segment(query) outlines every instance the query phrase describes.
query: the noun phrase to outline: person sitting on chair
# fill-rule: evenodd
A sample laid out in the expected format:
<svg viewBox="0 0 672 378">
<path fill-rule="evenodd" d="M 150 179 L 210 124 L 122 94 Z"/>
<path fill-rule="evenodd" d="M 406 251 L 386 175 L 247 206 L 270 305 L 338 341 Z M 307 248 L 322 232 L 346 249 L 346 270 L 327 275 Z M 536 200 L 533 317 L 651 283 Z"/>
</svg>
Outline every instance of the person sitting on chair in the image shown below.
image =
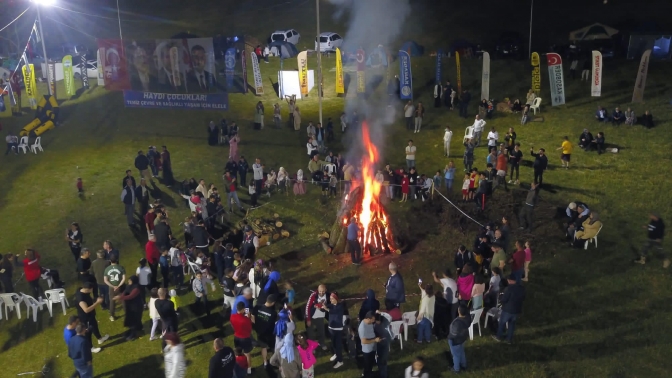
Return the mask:
<svg viewBox="0 0 672 378">
<path fill-rule="evenodd" d="M 590 149 L 593 138 L 594 140 L 592 133 L 590 133 L 588 129 L 584 129 L 582 134 L 580 135 L 579 140 L 578 146 L 583 149 L 587 151 Z"/>
<path fill-rule="evenodd" d="M 647 110 L 646 110 L 644 114 L 641 118 L 641 122 L 643 126 L 649 128 L 653 128 L 654 126 L 653 117 L 651 113 Z"/>
<path fill-rule="evenodd" d="M 568 205 L 566 212 L 569 219 L 567 226 L 567 234 L 570 239 L 573 239 L 575 232 L 581 227 L 583 223 L 589 216 L 591 212 L 587 205 L 583 203 L 579 202 L 573 202 Z"/>
<path fill-rule="evenodd" d="M 599 106 L 597 111 L 595 115 L 595 119 L 600 122 L 605 122 L 609 121 L 609 117 L 606 110 L 603 107 Z"/>
<path fill-rule="evenodd" d="M 631 125 L 631 126 L 635 124 L 637 119 L 635 113 L 635 112 L 628 107 L 624 114 L 625 122 L 626 125 Z"/>
<path fill-rule="evenodd" d="M 596 236 L 602 226 L 598 213 L 592 211 L 589 216 L 582 224 L 582 230 L 578 230 L 575 234 L 575 238 L 572 244 L 573 247 L 578 248 L 582 247 L 586 241 Z"/>
<path fill-rule="evenodd" d="M 612 124 L 617 125 L 619 125 L 624 122 L 625 118 L 623 114 L 623 112 L 621 112 L 619 107 L 616 107 L 613 113 L 612 114 Z"/>
</svg>

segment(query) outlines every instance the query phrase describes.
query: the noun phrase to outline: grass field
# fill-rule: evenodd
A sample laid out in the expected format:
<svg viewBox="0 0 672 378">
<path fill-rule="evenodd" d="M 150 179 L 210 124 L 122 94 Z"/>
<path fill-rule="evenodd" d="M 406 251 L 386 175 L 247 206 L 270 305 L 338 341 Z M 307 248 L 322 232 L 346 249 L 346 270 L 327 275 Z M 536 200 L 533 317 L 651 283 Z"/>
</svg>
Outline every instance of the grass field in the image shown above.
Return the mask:
<svg viewBox="0 0 672 378">
<path fill-rule="evenodd" d="M 537 228 L 534 233 L 514 236 L 533 239 L 535 251 L 524 314 L 518 324 L 514 346 L 504 346 L 491 341 L 488 330 L 465 346 L 471 371 L 465 376 L 498 377 L 505 375 L 532 377 L 663 377 L 671 366 L 669 355 L 672 333 L 669 298 L 670 278 L 657 259 L 643 267 L 629 263 L 645 237 L 643 226 L 648 212 L 656 209 L 668 221 L 672 202 L 665 194 L 669 193 L 670 100 L 669 63 L 651 62 L 644 104 L 635 106 L 638 115 L 648 108 L 658 122 L 655 129 L 595 124 L 592 117 L 597 105 L 628 107 L 638 62 L 605 61 L 603 97 L 591 98 L 588 84 L 566 78 L 568 105 L 550 109 L 547 75 L 542 71 L 542 122 L 520 126 L 518 116 L 496 114 L 487 124 L 501 132 L 514 125 L 525 153 L 532 146 L 546 148 L 552 161 L 536 215 Z M 242 127 L 239 151 L 249 159 L 259 156 L 268 168 L 306 169 L 304 131 L 273 130 L 268 114 L 264 131 L 253 131 L 251 125 L 256 96 L 235 94 L 230 97 L 231 109 L 228 113 L 124 109 L 121 94 L 94 88 L 76 100 L 63 103 L 63 124 L 43 135 L 44 154 L 0 157 L 0 218 L 4 220 L 0 251 L 18 253 L 33 247 L 42 254 L 44 267 L 58 268 L 65 278 L 70 298 L 76 287 L 71 257 L 62 232 L 72 220 L 81 224 L 86 247 L 98 249 L 106 238 L 118 244 L 126 270 L 135 268 L 145 245 L 128 230 L 119 197 L 119 182 L 126 169 L 131 169 L 136 151 L 151 145 L 168 145 L 176 179 L 195 177 L 219 184 L 228 149 L 206 146 L 206 123 L 226 117 Z M 280 213 L 292 237 L 262 248 L 259 253 L 273 260 L 284 278 L 296 281 L 298 304 L 305 303 L 310 290 L 322 282 L 345 297 L 359 297 L 369 287 L 383 294 L 378 280 L 387 277 L 387 262 L 397 261 L 406 280 L 407 293 L 414 293 L 417 276 L 430 281 L 432 270 L 452 266 L 453 253 L 460 244 L 471 245 L 477 229 L 469 222 L 461 232 L 453 209 L 437 197 L 433 202 L 387 205 L 400 233 L 414 241 L 413 247 L 400 256 L 378 258 L 357 268 L 350 265 L 348 256 L 326 256 L 317 242 L 317 234 L 330 228 L 338 208 L 338 201 L 321 201 L 317 187 L 309 187 L 305 197 L 275 195 L 260 201 L 268 204 L 253 212 L 255 218 Z M 434 76 L 434 59 L 427 57 L 413 60 L 415 98 L 429 106 L 421 134 L 408 134 L 401 118 L 386 130 L 386 140 L 380 142 L 384 161 L 398 167 L 405 163 L 401 151 L 410 137 L 417 143 L 419 171 L 431 175 L 446 164 L 441 143 L 444 124 L 454 129 L 452 160 L 461 167 L 461 131 L 471 123 L 444 109 L 432 109 L 432 88 L 424 84 Z M 4 362 L 1 376 L 8 377 L 47 365 L 50 377 L 68 377 L 72 370 L 61 335 L 67 318 L 55 308 L 53 319 L 41 311 L 37 323 L 25 319 L 0 321 L 0 361 Z M 132 343 L 122 341 L 123 321 L 109 322 L 105 313 L 99 311 L 100 330 L 113 336 L 93 359 L 96 377 L 163 377 L 161 347 L 146 336 Z M 180 334 L 187 345 L 188 377 L 206 377 L 212 338 L 221 336 L 231 346 L 232 329 L 215 315 L 208 319 L 199 318 L 183 306 Z M 584 202 L 600 213 L 604 226 L 597 249 L 571 250 L 562 241 L 562 231 L 554 219 L 556 208 L 576 199 Z M 528 65 L 516 62 L 492 61 L 491 98 L 523 97 L 530 85 Z M 448 376 L 444 342 L 420 348 L 409 340 L 402 353 L 395 343 L 390 358 L 390 377 L 400 377 L 415 355 L 427 357 L 432 377 Z M 569 170 L 558 169 L 557 148 L 565 134 L 574 142 L 584 128 L 605 132 L 608 144 L 620 147 L 620 153 L 599 155 L 576 150 Z M 496 193 L 486 217 L 495 220 L 506 214 L 514 218 L 525 193 L 519 188 Z M 325 58 L 324 117 L 338 118 L 345 102 L 334 95 L 333 58 Z M 158 182 L 153 194 L 169 206 L 174 232 L 181 234 L 179 223 L 189 211 L 177 194 Z M 349 361 L 337 372 L 332 370 L 327 354 L 320 355 L 316 372 L 319 377 L 350 378 L 359 376 L 355 362 Z M 462 85 L 479 98 L 481 61 L 462 61 Z M 275 62 L 261 67 L 267 94 L 261 98 L 269 114 L 275 101 L 268 78 L 274 77 L 279 65 Z M 317 101 L 314 95 L 300 102 L 304 121 L 317 120 Z M 17 131 L 32 119 L 30 111 L 26 116 L 2 120 L 5 130 Z M 337 131 L 336 141 L 328 146 L 336 152 L 347 152 L 352 144 Z M 523 189 L 532 179 L 531 160 L 528 155 L 520 173 Z M 455 78 L 453 60 L 444 62 L 444 78 Z M 82 177 L 87 196 L 77 197 L 75 178 Z M 485 150 L 478 148 L 475 167 L 485 166 Z M 182 305 L 193 302 L 193 294 L 181 296 Z M 405 310 L 416 308 L 418 301 L 412 296 Z M 255 350 L 254 365 L 258 367 L 262 360 Z M 349 304 L 351 314 L 358 310 L 358 302 Z M 27 285 L 21 281 L 17 290 L 27 292 Z M 469 114 L 477 112 L 474 100 Z M 250 197 L 241 193 L 241 199 L 247 203 Z M 220 303 L 221 291 L 213 296 Z"/>
</svg>

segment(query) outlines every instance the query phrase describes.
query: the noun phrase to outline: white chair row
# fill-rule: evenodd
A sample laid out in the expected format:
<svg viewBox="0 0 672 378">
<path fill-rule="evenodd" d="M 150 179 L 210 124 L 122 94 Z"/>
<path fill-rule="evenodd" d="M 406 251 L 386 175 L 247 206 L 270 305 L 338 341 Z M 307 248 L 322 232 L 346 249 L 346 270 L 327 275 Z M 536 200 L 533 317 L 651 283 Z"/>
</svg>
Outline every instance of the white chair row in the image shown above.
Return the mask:
<svg viewBox="0 0 672 378">
<path fill-rule="evenodd" d="M 18 145 L 17 149 L 22 150 L 24 154 L 26 154 L 28 149 L 32 152 L 36 154 L 38 150 L 42 152 L 43 152 L 43 149 L 41 145 L 41 138 L 39 135 L 36 139 L 33 145 L 29 145 L 29 138 L 26 136 L 23 137 L 22 136 Z"/>
<path fill-rule="evenodd" d="M 469 312 L 472 316 L 472 320 L 469 329 L 470 340 L 474 340 L 473 339 L 474 326 L 478 326 L 479 336 L 482 336 L 480 323 L 480 319 L 484 308 L 480 308 L 480 309 Z M 402 316 L 402 320 L 404 328 L 404 338 L 407 342 L 408 332 L 408 326 L 415 325 L 416 321 L 415 312 L 405 312 Z M 487 325 L 487 316 L 486 318 L 486 327 Z M 399 322 L 394 322 L 391 324 L 398 323 Z"/>
<path fill-rule="evenodd" d="M 21 320 L 21 310 L 20 306 L 23 302 L 26 306 L 26 316 L 29 316 L 32 309 L 34 322 L 37 322 L 37 313 L 38 307 L 41 311 L 45 305 L 51 316 L 53 317 L 53 312 L 52 307 L 54 303 L 61 303 L 64 316 L 66 313 L 66 305 L 69 306 L 64 289 L 53 289 L 45 291 L 46 300 L 39 301 L 32 296 L 21 293 L 6 293 L 0 294 L 0 320 L 2 320 L 2 307 L 4 304 L 5 318 L 9 320 L 9 312 L 16 310 L 17 317 Z"/>
</svg>

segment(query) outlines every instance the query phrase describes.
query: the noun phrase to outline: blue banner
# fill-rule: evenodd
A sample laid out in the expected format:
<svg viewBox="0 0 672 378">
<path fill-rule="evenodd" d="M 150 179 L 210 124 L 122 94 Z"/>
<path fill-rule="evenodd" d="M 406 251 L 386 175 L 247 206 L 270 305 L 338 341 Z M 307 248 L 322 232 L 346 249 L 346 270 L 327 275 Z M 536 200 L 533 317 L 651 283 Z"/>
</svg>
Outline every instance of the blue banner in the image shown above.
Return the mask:
<svg viewBox="0 0 672 378">
<path fill-rule="evenodd" d="M 229 89 L 233 87 L 235 70 L 236 62 L 236 48 L 228 48 L 225 53 L 225 70 L 227 86 Z"/>
<path fill-rule="evenodd" d="M 174 109 L 211 110 L 228 110 L 228 93 L 189 94 L 175 94 L 135 91 L 128 90 L 124 90 L 124 102 L 126 107 Z"/>
<path fill-rule="evenodd" d="M 400 67 L 400 99 L 405 100 L 412 100 L 413 98 L 412 80 L 411 63 L 411 58 L 407 51 L 401 50 L 400 49 L 398 54 Z"/>
<path fill-rule="evenodd" d="M 437 52 L 436 68 L 435 81 L 436 84 L 441 84 L 442 80 L 442 72 L 441 61 L 443 53 L 443 50 L 439 49 Z"/>
</svg>

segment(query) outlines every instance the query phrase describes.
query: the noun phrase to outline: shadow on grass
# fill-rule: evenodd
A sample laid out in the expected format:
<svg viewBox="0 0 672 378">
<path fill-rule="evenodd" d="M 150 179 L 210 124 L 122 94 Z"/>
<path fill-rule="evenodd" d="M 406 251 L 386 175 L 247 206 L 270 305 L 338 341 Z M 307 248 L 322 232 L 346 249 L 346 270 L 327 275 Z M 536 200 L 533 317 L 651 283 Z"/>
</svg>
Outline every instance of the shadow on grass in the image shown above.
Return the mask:
<svg viewBox="0 0 672 378">
<path fill-rule="evenodd" d="M 47 328 L 53 327 L 54 323 L 54 319 L 50 317 L 47 310 L 39 311 L 38 309 L 37 322 L 33 322 L 33 316 L 32 311 L 28 317 L 24 307 L 21 320 L 17 319 L 18 323 L 11 327 L 6 327 L 6 331 L 9 337 L 2 347 L 1 351 L 3 352 L 8 350 L 15 346 L 27 341 L 43 332 Z M 11 317 L 16 316 L 16 310 L 8 314 Z M 58 313 L 57 308 L 53 312 Z"/>
<path fill-rule="evenodd" d="M 163 376 L 163 371 L 161 367 L 164 359 L 159 355 L 150 355 L 142 358 L 136 362 L 124 365 L 118 368 L 102 374 L 98 374 L 94 377 L 99 378 L 126 377 L 137 377 L 141 376 L 148 377 L 154 377 Z M 95 370 L 95 364 L 94 366 L 94 372 Z"/>
</svg>

